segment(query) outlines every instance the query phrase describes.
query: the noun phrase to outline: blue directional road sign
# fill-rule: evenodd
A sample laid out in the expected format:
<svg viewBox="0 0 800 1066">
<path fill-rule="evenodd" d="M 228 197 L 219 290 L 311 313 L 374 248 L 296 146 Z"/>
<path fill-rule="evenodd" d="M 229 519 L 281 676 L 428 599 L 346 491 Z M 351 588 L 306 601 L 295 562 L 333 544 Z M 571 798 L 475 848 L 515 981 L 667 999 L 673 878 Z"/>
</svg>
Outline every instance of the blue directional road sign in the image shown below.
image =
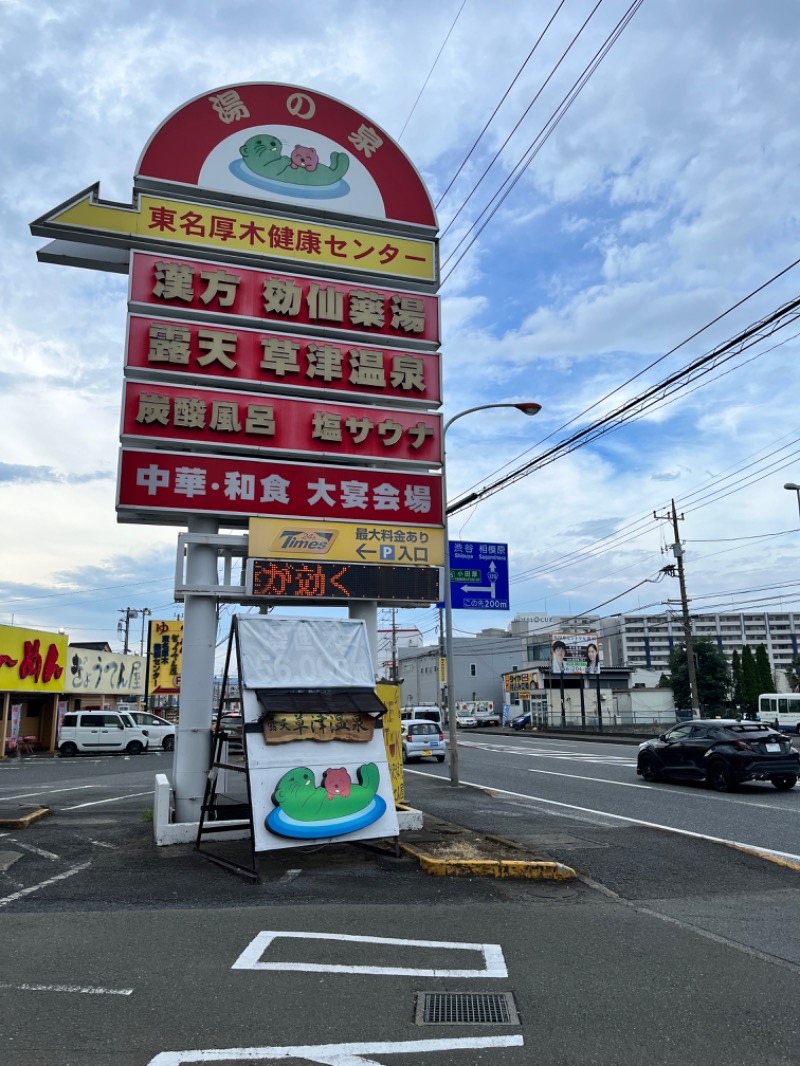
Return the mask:
<svg viewBox="0 0 800 1066">
<path fill-rule="evenodd" d="M 509 611 L 508 544 L 449 541 L 449 554 L 452 608 L 457 609 Z"/>
</svg>

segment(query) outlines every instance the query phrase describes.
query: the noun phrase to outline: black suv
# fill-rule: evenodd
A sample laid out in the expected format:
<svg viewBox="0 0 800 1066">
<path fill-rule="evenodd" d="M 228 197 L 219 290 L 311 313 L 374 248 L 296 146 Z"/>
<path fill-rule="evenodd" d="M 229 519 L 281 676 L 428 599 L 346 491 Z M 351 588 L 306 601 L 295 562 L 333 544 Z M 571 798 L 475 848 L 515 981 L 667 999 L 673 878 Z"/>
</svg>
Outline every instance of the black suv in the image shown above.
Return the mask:
<svg viewBox="0 0 800 1066">
<path fill-rule="evenodd" d="M 717 719 L 694 721 L 678 724 L 663 735 L 640 744 L 637 761 L 637 773 L 647 781 L 670 777 L 708 782 L 714 789 L 725 792 L 748 780 L 769 780 L 779 790 L 789 790 L 796 784 L 800 770 L 800 755 L 782 734 L 763 722 Z"/>
</svg>

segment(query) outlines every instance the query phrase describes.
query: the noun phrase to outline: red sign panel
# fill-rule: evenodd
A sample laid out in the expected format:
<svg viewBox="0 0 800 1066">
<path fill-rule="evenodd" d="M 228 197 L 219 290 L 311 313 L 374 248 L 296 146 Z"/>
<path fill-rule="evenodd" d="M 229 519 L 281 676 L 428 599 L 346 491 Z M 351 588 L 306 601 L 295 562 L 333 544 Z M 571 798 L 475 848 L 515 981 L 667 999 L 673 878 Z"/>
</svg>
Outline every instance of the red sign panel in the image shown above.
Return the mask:
<svg viewBox="0 0 800 1066">
<path fill-rule="evenodd" d="M 250 83 L 226 86 L 201 95 L 177 108 L 154 132 L 140 158 L 136 174 L 141 177 L 233 193 L 268 198 L 272 193 L 309 207 L 320 202 L 313 194 L 321 195 L 328 210 L 355 216 L 371 215 L 435 228 L 436 216 L 430 197 L 415 167 L 394 140 L 372 120 L 334 98 L 306 88 L 274 83 Z M 365 186 L 374 187 L 375 195 L 368 199 Z M 250 163 L 237 171 L 244 159 Z M 231 180 L 238 172 L 240 180 Z"/>
<path fill-rule="evenodd" d="M 435 474 L 318 464 L 290 463 L 229 456 L 212 456 L 181 452 L 123 450 L 120 459 L 117 509 L 121 520 L 140 521 L 147 516 L 160 523 L 186 524 L 186 513 L 215 515 L 227 525 L 246 525 L 250 517 L 330 519 L 437 526 L 442 526 L 441 478 Z"/>
<path fill-rule="evenodd" d="M 332 343 L 326 338 L 279 334 L 223 326 L 220 322 L 203 323 L 129 315 L 127 367 L 209 380 L 208 384 L 231 383 L 239 387 L 258 386 L 292 391 L 296 389 L 359 393 L 381 402 L 393 399 L 438 404 L 441 398 L 439 354 Z"/>
<path fill-rule="evenodd" d="M 163 383 L 127 381 L 123 403 L 123 436 L 161 440 L 172 444 L 190 442 L 198 448 L 241 452 L 251 450 L 332 456 L 435 465 L 441 462 L 440 415 L 394 408 L 331 404 L 321 400 L 304 400 L 271 395 L 168 385 Z"/>
<path fill-rule="evenodd" d="M 177 315 L 188 310 L 214 315 L 239 316 L 269 321 L 294 328 L 312 327 L 328 331 L 345 331 L 399 339 L 405 343 L 421 341 L 437 344 L 439 340 L 438 298 L 432 296 L 277 273 L 218 263 L 133 252 L 130 273 L 130 302 L 159 307 Z"/>
</svg>

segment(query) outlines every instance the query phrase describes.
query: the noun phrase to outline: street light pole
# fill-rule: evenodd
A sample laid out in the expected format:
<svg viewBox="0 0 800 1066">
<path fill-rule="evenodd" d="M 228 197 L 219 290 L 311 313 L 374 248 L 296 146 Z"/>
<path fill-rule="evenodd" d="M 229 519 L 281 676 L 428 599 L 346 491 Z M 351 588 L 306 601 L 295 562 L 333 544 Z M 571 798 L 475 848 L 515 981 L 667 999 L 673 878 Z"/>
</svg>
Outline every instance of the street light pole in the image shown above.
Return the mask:
<svg viewBox="0 0 800 1066">
<path fill-rule="evenodd" d="M 800 513 L 800 484 L 792 483 L 784 483 L 784 489 L 797 492 L 798 509 Z"/>
<path fill-rule="evenodd" d="M 449 531 L 447 510 L 446 463 L 446 432 L 455 421 L 469 414 L 479 411 L 497 408 L 514 408 L 528 416 L 535 416 L 541 409 L 541 405 L 535 402 L 517 403 L 508 402 L 479 405 L 457 413 L 446 422 L 442 431 L 442 491 L 444 534 L 444 593 L 445 615 L 445 648 L 449 745 L 450 751 L 450 782 L 454 787 L 459 785 L 459 778 L 457 732 L 455 706 L 455 667 L 453 651 L 452 600 L 449 546 Z"/>
</svg>

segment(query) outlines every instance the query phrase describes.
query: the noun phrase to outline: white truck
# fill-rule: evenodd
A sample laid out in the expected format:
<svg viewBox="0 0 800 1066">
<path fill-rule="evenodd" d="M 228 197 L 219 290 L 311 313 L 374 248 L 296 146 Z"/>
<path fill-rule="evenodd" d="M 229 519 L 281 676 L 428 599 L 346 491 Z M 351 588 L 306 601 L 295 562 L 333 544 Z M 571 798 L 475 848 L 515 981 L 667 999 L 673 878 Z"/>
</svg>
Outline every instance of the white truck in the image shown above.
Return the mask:
<svg viewBox="0 0 800 1066">
<path fill-rule="evenodd" d="M 501 720 L 499 712 L 495 712 L 493 701 L 480 700 L 482 701 L 457 701 L 456 706 L 456 723 L 459 728 L 469 728 L 481 726 L 499 726 Z"/>
</svg>

